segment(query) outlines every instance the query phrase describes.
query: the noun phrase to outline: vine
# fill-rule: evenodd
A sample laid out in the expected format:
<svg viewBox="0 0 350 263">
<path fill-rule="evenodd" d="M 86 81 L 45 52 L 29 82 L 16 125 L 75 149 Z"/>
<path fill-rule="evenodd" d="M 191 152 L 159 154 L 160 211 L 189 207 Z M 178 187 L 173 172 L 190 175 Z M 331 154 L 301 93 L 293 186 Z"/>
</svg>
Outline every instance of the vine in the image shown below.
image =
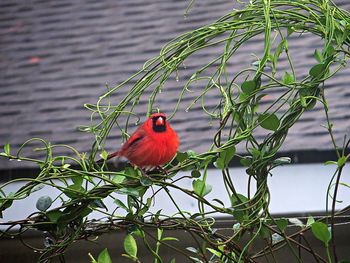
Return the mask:
<svg viewBox="0 0 350 263">
<path fill-rule="evenodd" d="M 89 154 L 82 153 L 67 145 L 53 145 L 41 138 L 33 138 L 25 142 L 16 153 L 12 153 L 10 145 L 5 144 L 1 157 L 29 162 L 40 166 L 40 172 L 36 178 L 22 178 L 9 181 L 0 186 L 0 213 L 6 213 L 6 209 L 15 206 L 17 201 L 27 198 L 43 186 L 53 188 L 59 193 L 55 196 L 42 196 L 37 203 L 38 211 L 19 221 L 1 222 L 7 229 L 0 231 L 0 237 L 13 236 L 20 238 L 24 232 L 34 229 L 47 233 L 45 248 L 33 247 L 23 239 L 24 244 L 41 253 L 37 262 L 49 262 L 56 257 L 64 263 L 64 252 L 75 240 L 86 239 L 111 231 L 123 231 L 127 233 L 124 242 L 125 256 L 135 262 L 141 262 L 137 255 L 138 238 L 157 262 L 163 262 L 160 248 L 166 246 L 193 262 L 258 262 L 259 258 L 271 256 L 274 260 L 274 253 L 283 247 L 288 247 L 297 262 L 303 262 L 300 251 L 308 252 L 318 262 L 338 262 L 336 243 L 336 219 L 349 211 L 350 205 L 339 211 L 335 210 L 337 194 L 341 181 L 342 171 L 349 157 L 346 152 L 349 142 L 345 138 L 343 147 L 339 147 L 333 136 L 333 126 L 328 113 L 328 103 L 324 91 L 324 82 L 332 77 L 345 66 L 349 53 L 350 15 L 330 1 L 312 0 L 295 1 L 281 0 L 254 0 L 239 10 L 234 10 L 213 23 L 184 34 L 172 40 L 161 49 L 159 56 L 147 61 L 141 70 L 114 88 L 107 86 L 107 92 L 100 96 L 96 104 L 85 104 L 86 109 L 91 111 L 91 124 L 80 129 L 93 134 L 95 139 Z M 190 111 L 194 104 L 201 100 L 202 111 L 218 124 L 216 133 L 206 152 L 179 152 L 174 160 L 165 167 L 166 173 L 161 171 L 153 172 L 146 179 L 138 169 L 128 166 L 117 171 L 109 168 L 107 163 L 97 164 L 95 160 L 99 156 L 106 159 L 105 143 L 111 130 L 118 126 L 123 137 L 127 138 L 130 124 L 135 116 L 139 119 L 137 112 L 139 101 L 149 94 L 147 112 L 148 117 L 156 108 L 159 94 L 166 91 L 167 80 L 179 78 L 179 72 L 184 63 L 201 50 L 220 47 L 222 52 L 208 63 L 194 69 L 184 85 L 177 102 L 173 107 L 170 119 L 175 118 L 190 88 L 201 83 L 201 93 L 187 106 L 186 111 Z M 270 194 L 267 179 L 275 167 L 290 163 L 289 157 L 276 157 L 290 130 L 305 112 L 314 108 L 317 103 L 324 108 L 328 131 L 338 159 L 326 163 L 336 165 L 335 172 L 330 181 L 327 198 L 333 198 L 332 205 L 324 217 L 293 220 L 273 217 L 269 212 Z M 323 42 L 323 50 L 315 50 L 315 64 L 309 71 L 298 75 L 289 46 L 290 35 L 302 37 L 306 34 L 313 34 Z M 252 65 L 233 73 L 230 64 L 244 44 L 258 36 L 264 36 L 264 49 Z M 206 181 L 212 165 L 221 172 L 230 206 L 225 205 L 223 200 L 209 200 L 206 195 L 212 190 Z M 246 169 L 248 185 L 248 196 L 238 193 L 229 168 L 230 162 L 236 158 Z M 178 211 L 174 216 L 151 211 L 152 203 L 161 191 L 165 192 Z M 177 245 L 177 238 L 166 236 L 168 230 L 185 230 L 198 247 L 185 250 Z M 198 211 L 193 214 L 183 210 L 171 190 L 179 190 L 198 203 Z M 326 257 L 319 254 L 309 245 L 304 233 L 311 230 L 316 238 L 325 244 Z M 228 233 L 216 228 L 217 221 L 214 212 L 232 219 L 232 228 Z M 41 143 L 43 148 L 34 148 L 46 157 L 37 159 L 22 155 L 22 149 L 32 149 L 32 143 Z M 210 91 L 216 91 L 220 96 L 213 110 L 206 105 L 205 98 Z M 97 260 L 90 254 L 92 262 L 110 262 L 108 251 L 104 249 Z M 270 103 L 263 102 L 263 98 L 276 90 L 281 91 L 278 97 Z M 281 56 L 285 58 L 289 67 L 283 75 L 278 67 Z M 116 105 L 112 103 L 111 95 L 127 93 Z M 8 193 L 7 187 L 16 183 L 23 183 L 15 193 Z M 192 180 L 192 189 L 180 187 L 178 181 Z M 65 147 L 71 155 L 56 155 L 56 147 Z M 107 198 L 112 198 L 116 206 L 107 208 L 103 201 Z M 88 217 L 93 211 L 102 215 L 99 221 Z M 261 240 L 267 245 L 263 248 L 255 248 L 254 244 Z M 179 171 L 191 171 L 188 176 L 177 177 Z M 235 148 L 244 146 L 245 153 L 238 152 Z M 157 237 L 151 234 L 149 229 L 156 229 Z M 126 202 L 121 201 L 120 195 L 126 195 Z"/>
</svg>

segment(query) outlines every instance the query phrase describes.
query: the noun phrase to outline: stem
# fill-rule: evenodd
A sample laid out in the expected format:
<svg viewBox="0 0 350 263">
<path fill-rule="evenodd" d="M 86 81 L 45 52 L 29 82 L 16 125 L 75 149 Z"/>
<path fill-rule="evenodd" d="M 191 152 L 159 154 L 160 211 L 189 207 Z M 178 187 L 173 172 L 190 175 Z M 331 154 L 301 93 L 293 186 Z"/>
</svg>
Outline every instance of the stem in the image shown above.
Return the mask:
<svg viewBox="0 0 350 263">
<path fill-rule="evenodd" d="M 344 165 L 343 164 L 340 168 L 339 166 L 338 174 L 337 174 L 335 186 L 334 190 L 332 203 L 331 218 L 331 237 L 333 255 L 335 262 L 338 262 L 338 258 L 336 248 L 336 240 L 334 220 L 335 212 L 335 208 L 337 200 L 338 186 L 339 188 L 340 179 Z"/>
</svg>

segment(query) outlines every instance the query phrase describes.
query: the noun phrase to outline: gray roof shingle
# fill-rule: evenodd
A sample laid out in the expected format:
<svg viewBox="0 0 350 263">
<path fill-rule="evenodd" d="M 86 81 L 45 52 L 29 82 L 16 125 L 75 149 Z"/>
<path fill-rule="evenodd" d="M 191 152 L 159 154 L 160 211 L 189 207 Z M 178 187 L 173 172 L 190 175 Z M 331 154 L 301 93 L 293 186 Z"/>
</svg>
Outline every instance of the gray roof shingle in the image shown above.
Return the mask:
<svg viewBox="0 0 350 263">
<path fill-rule="evenodd" d="M 83 108 L 83 103 L 94 103 L 104 91 L 106 82 L 113 86 L 121 82 L 136 72 L 149 59 L 159 54 L 161 47 L 174 37 L 213 21 L 233 9 L 232 0 L 205 0 L 197 1 L 188 18 L 183 17 L 188 1 L 163 0 L 77 1 L 62 0 L 58 1 L 23 1 L 1 0 L 0 8 L 0 145 L 8 142 L 16 148 L 27 139 L 38 136 L 56 143 L 70 144 L 81 151 L 89 151 L 93 141 L 92 135 L 76 130 L 77 125 L 86 125 L 89 121 L 89 112 Z M 182 150 L 204 151 L 208 149 L 215 129 L 209 125 L 211 121 L 201 111 L 201 106 L 196 104 L 187 114 L 184 110 L 199 92 L 198 87 L 193 87 L 193 93 L 187 93 L 180 110 L 172 122 L 180 137 Z M 314 110 L 306 112 L 300 121 L 292 129 L 282 150 L 330 149 L 331 143 L 325 129 L 320 126 L 325 120 L 322 107 L 318 106 Z M 336 138 L 341 141 L 344 134 L 349 134 L 350 125 L 349 102 L 350 92 L 346 89 L 350 79 L 350 70 L 346 68 L 327 84 L 330 112 L 334 125 Z M 299 74 L 307 73 L 309 68 L 315 63 L 310 56 L 316 48 L 323 44 L 315 37 L 309 35 L 302 38 L 294 38 L 290 48 L 294 54 L 294 62 Z M 184 69 L 179 72 L 181 81 L 177 82 L 173 77 L 166 85 L 167 91 L 159 95 L 158 105 L 166 112 L 171 112 L 183 85 L 183 80 L 191 75 Z M 245 62 L 247 66 L 254 58 L 247 62 L 247 54 L 259 52 L 263 46 L 260 36 L 251 41 L 229 66 L 238 70 Z M 194 55 L 193 59 L 185 60 L 188 71 L 219 53 L 223 49 L 213 48 Z M 120 136 L 117 129 L 111 135 L 108 150 L 115 150 L 120 144 Z M 209 107 L 215 107 L 217 95 L 214 93 L 206 98 Z M 0 160 L 0 170 L 13 167 L 12 163 Z M 140 102 L 137 112 L 145 111 L 147 98 Z M 350 2 L 338 0 L 339 6 L 350 10 Z M 125 95 L 126 90 L 112 97 L 112 101 L 117 102 L 120 95 Z M 271 93 L 266 103 L 271 101 L 278 93 Z"/>
</svg>

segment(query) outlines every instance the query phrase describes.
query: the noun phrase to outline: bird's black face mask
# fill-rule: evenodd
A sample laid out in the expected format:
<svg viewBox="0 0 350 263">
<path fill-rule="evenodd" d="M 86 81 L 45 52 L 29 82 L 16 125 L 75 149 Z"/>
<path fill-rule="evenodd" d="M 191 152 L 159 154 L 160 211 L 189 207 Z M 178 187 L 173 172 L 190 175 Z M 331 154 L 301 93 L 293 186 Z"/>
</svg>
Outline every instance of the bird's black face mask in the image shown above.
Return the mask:
<svg viewBox="0 0 350 263">
<path fill-rule="evenodd" d="M 158 132 L 165 132 L 166 130 L 166 118 L 163 116 L 156 116 L 152 118 L 152 127 L 153 131 Z"/>
</svg>

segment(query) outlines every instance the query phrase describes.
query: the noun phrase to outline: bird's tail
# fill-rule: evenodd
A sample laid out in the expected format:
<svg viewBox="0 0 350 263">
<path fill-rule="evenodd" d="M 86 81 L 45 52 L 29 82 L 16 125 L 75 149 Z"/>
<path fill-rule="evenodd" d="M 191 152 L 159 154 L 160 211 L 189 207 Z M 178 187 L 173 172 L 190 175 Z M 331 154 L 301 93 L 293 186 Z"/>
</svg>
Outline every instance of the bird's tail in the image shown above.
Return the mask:
<svg viewBox="0 0 350 263">
<path fill-rule="evenodd" d="M 106 161 L 117 156 L 120 156 L 120 151 L 117 151 L 108 155 L 106 160 L 102 159 L 99 159 L 96 163 L 100 165 L 101 164 L 105 161 Z"/>
<path fill-rule="evenodd" d="M 117 156 L 120 156 L 120 151 L 117 151 L 108 155 L 107 160 L 108 160 Z"/>
</svg>

